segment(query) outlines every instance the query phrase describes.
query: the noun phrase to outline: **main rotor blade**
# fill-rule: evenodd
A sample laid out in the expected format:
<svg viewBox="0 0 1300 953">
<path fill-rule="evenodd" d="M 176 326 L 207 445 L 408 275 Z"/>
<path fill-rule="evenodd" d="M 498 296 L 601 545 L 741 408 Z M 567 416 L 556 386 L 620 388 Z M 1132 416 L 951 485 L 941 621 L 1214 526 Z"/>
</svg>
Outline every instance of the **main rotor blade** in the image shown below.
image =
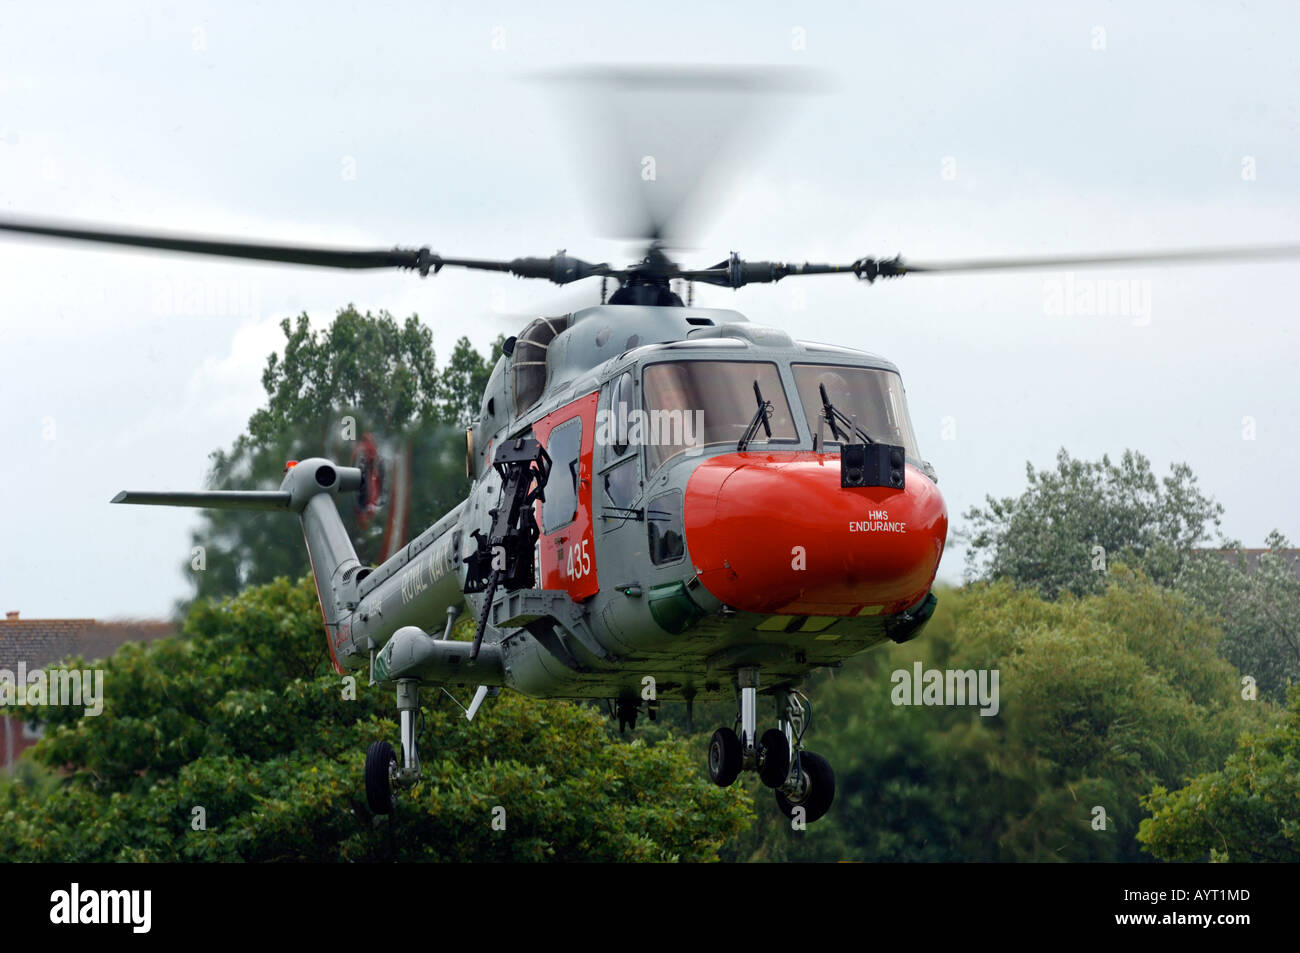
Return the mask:
<svg viewBox="0 0 1300 953">
<path fill-rule="evenodd" d="M 419 268 L 422 263 L 420 250 L 408 249 L 368 250 L 335 249 L 312 246 L 284 245 L 92 228 L 72 223 L 0 218 L 0 230 L 57 238 L 234 258 L 352 269 L 389 268 Z"/>
<path fill-rule="evenodd" d="M 419 249 L 357 250 L 251 242 L 93 228 L 75 223 L 0 218 L 0 230 L 47 237 L 223 257 L 346 269 L 398 268 L 418 271 L 423 276 L 447 266 L 510 273 L 520 277 L 539 278 L 562 284 L 594 276 L 620 277 L 622 270 L 609 267 L 608 263 L 592 264 L 561 253 L 548 257 L 524 257 L 507 260 L 447 258 L 431 252 L 427 246 Z"/>
<path fill-rule="evenodd" d="M 791 263 L 766 261 L 745 261 L 734 253 L 726 260 L 706 269 L 675 269 L 671 277 L 734 288 L 749 284 L 777 282 L 787 277 L 801 275 L 851 273 L 868 282 L 913 273 L 951 273 L 1072 267 L 1103 267 L 1121 265 L 1174 265 L 1199 263 L 1222 264 L 1300 259 L 1300 244 L 1169 250 L 1088 255 L 1013 257 L 922 263 L 907 262 L 899 256 L 888 259 L 862 258 L 850 264 Z"/>
<path fill-rule="evenodd" d="M 1044 256 L 977 259 L 924 263 L 898 262 L 898 274 L 915 273 L 951 273 L 977 271 L 1073 267 L 1099 267 L 1129 264 L 1165 264 L 1249 262 L 1300 258 L 1300 244 L 1166 250 L 1147 252 L 1129 252 L 1095 255 Z"/>
</svg>

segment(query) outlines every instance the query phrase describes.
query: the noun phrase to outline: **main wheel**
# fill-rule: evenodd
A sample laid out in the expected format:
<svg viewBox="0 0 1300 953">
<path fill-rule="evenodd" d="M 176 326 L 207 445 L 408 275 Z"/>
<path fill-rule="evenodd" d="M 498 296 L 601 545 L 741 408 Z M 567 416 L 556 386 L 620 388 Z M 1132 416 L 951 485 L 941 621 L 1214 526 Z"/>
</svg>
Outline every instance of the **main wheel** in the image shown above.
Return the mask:
<svg viewBox="0 0 1300 953">
<path fill-rule="evenodd" d="M 760 740 L 759 757 L 759 777 L 763 784 L 770 788 L 778 788 L 785 782 L 789 769 L 789 743 L 783 731 L 774 728 L 765 731 Z"/>
<path fill-rule="evenodd" d="M 743 766 L 743 751 L 739 739 L 733 730 L 727 727 L 720 727 L 712 736 L 708 753 L 708 763 L 710 776 L 714 783 L 721 787 L 730 786 L 736 779 Z"/>
<path fill-rule="evenodd" d="M 391 776 L 397 765 L 396 755 L 390 743 L 386 741 L 376 741 L 368 748 L 365 764 L 365 784 L 367 803 L 373 814 L 382 815 L 390 814 L 395 806 L 396 800 L 392 791 Z"/>
<path fill-rule="evenodd" d="M 793 818 L 796 807 L 803 807 L 805 822 L 810 823 L 819 819 L 827 813 L 833 801 L 835 790 L 834 774 L 828 762 L 820 756 L 810 751 L 802 751 L 797 755 L 804 777 L 803 792 L 795 798 L 789 798 L 780 788 L 774 792 L 778 806 L 785 816 Z"/>
</svg>

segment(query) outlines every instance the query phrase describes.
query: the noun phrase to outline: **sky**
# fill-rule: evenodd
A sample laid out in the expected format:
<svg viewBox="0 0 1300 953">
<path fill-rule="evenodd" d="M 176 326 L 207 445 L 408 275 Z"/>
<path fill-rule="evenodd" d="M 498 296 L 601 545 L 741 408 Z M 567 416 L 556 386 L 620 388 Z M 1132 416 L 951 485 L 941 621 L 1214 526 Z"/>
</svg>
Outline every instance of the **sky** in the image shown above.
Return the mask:
<svg viewBox="0 0 1300 953">
<path fill-rule="evenodd" d="M 679 260 L 704 267 L 735 251 L 754 259 L 836 261 L 901 253 L 910 260 L 1300 242 L 1300 6 L 1280 3 L 937 3 L 657 3 L 650 8 L 588 3 L 242 3 L 32 4 L 0 0 L 0 213 L 246 238 L 366 247 L 412 245 L 466 258 L 547 255 L 561 248 L 590 261 L 625 262 L 636 248 L 607 236 L 586 156 L 601 118 L 564 107 L 537 74 L 582 64 L 801 66 L 829 79 L 817 94 L 772 101 L 766 138 L 731 154 Z M 482 350 L 532 317 L 598 301 L 597 282 L 567 290 L 488 273 L 348 273 L 0 237 L 0 472 L 8 497 L 0 532 L 0 607 L 28 617 L 164 617 L 190 590 L 185 569 L 196 512 L 108 505 L 118 489 L 202 489 L 212 450 L 230 446 L 264 398 L 260 376 L 284 318 L 305 312 L 322 328 L 343 304 L 423 318 L 443 359 L 462 334 Z M 1184 461 L 1225 509 L 1223 533 L 1257 547 L 1274 527 L 1299 542 L 1296 300 L 1300 300 L 1300 263 L 904 277 L 871 285 L 837 275 L 738 290 L 697 288 L 696 304 L 733 309 L 799 337 L 871 350 L 900 366 L 921 451 L 935 466 L 955 529 L 970 506 L 1024 489 L 1026 463 L 1050 467 L 1059 447 L 1087 460 L 1139 449 L 1159 474 Z M 950 546 L 939 577 L 959 581 L 963 554 Z"/>
</svg>

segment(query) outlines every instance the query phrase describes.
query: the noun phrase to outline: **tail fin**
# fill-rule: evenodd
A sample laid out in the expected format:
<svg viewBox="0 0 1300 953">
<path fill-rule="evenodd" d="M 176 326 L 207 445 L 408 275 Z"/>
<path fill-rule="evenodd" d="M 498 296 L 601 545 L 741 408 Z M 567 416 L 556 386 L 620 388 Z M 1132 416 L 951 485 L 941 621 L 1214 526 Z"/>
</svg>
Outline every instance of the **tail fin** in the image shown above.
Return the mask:
<svg viewBox="0 0 1300 953">
<path fill-rule="evenodd" d="M 336 671 L 345 674 L 335 649 L 349 643 L 350 628 L 346 620 L 355 604 L 359 561 L 337 509 L 331 499 L 341 492 L 356 491 L 361 485 L 360 469 L 337 466 L 325 459 L 313 458 L 293 465 L 288 469 L 279 491 L 119 492 L 111 503 L 294 512 L 300 517 L 325 626 L 329 650 Z"/>
</svg>

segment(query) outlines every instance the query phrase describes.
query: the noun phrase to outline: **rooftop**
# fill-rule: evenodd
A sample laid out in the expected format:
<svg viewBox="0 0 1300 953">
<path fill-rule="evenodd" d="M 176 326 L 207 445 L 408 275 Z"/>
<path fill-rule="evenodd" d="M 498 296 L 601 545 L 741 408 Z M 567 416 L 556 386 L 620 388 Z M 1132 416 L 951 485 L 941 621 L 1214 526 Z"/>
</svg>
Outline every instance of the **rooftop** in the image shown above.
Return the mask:
<svg viewBox="0 0 1300 953">
<path fill-rule="evenodd" d="M 41 668 L 75 655 L 92 661 L 110 657 L 123 643 L 139 641 L 147 642 L 174 635 L 176 630 L 171 622 L 141 620 L 106 622 L 90 619 L 21 619 L 18 613 L 10 612 L 0 622 L 0 669 L 16 673 L 20 662 L 29 670 Z"/>
</svg>

